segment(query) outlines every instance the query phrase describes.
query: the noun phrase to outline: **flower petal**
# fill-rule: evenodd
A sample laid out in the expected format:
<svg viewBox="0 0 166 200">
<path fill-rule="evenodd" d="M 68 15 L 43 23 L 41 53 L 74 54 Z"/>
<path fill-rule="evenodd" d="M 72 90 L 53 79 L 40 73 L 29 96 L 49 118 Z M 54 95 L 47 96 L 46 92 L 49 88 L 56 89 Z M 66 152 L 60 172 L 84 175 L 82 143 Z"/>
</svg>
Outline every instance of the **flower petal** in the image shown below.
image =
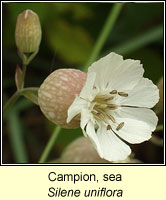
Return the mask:
<svg viewBox="0 0 166 200">
<path fill-rule="evenodd" d="M 85 84 L 79 96 L 76 96 L 75 100 L 73 102 L 70 106 L 68 110 L 68 114 L 67 123 L 69 123 L 72 119 L 74 117 L 78 114 L 82 112 L 82 109 L 86 108 L 88 114 L 88 108 L 91 107 L 91 102 L 94 98 L 97 92 L 97 91 L 93 89 L 94 87 L 94 82 L 96 77 L 96 73 L 92 72 L 87 75 L 87 79 Z M 84 116 L 85 116 L 86 112 L 83 111 L 85 113 L 81 115 Z M 81 117 L 84 119 L 85 119 L 85 117 Z M 82 124 L 82 119 L 81 122 Z"/>
<path fill-rule="evenodd" d="M 96 80 L 95 84 L 97 84 L 97 85 L 100 89 L 104 89 L 109 80 L 109 76 L 111 79 L 112 70 L 119 66 L 123 61 L 123 57 L 119 55 L 114 53 L 111 53 L 106 56 L 93 63 L 89 68 L 88 70 L 88 74 L 90 72 L 96 72 Z"/>
<path fill-rule="evenodd" d="M 110 130 L 109 131 L 103 128 L 101 129 L 99 129 L 97 135 L 99 142 L 100 147 L 102 151 L 102 155 L 98 154 L 103 158 L 110 161 L 115 161 L 127 159 L 126 158 L 129 154 L 130 156 L 131 151 L 130 147 L 127 145 L 122 141 Z"/>
<path fill-rule="evenodd" d="M 81 112 L 81 121 L 80 125 L 82 130 L 85 137 L 87 137 L 87 132 L 86 134 L 85 128 L 89 121 L 90 121 L 91 115 L 90 111 L 87 109 L 83 108 Z"/>
<path fill-rule="evenodd" d="M 96 135 L 93 123 L 89 122 L 86 129 L 87 134 L 89 137 L 93 145 L 97 151 L 100 157 L 110 161 L 114 161 L 123 160 L 131 153 L 130 147 L 120 140 L 113 132 L 106 130 L 106 127 L 102 125 L 98 130 Z"/>
<path fill-rule="evenodd" d="M 97 73 L 96 77 L 96 81 L 95 84 L 102 90 L 107 88 L 109 89 L 121 91 L 125 90 L 126 91 L 131 90 L 138 82 L 143 75 L 144 71 L 142 66 L 138 60 L 126 59 L 128 60 L 123 60 L 123 57 L 119 55 L 114 53 L 110 53 L 110 54 L 92 64 L 88 71 L 89 72 L 95 72 Z"/>
<path fill-rule="evenodd" d="M 95 127 L 93 123 L 90 121 L 87 125 L 86 130 L 87 136 L 88 134 L 89 138 L 91 141 L 94 147 L 97 151 L 99 154 L 101 158 L 103 158 L 102 153 L 99 142 L 97 135 L 95 131 Z"/>
<path fill-rule="evenodd" d="M 125 140 L 130 143 L 140 143 L 150 139 L 151 137 L 152 131 L 154 131 L 156 127 L 158 120 L 157 116 L 156 115 L 152 110 L 145 108 L 129 108 L 125 107 L 120 110 L 119 113 L 115 113 L 114 116 L 118 124 L 122 122 L 124 122 L 124 126 L 119 130 L 117 131 L 116 129 L 117 125 L 113 124 L 112 126 L 115 131 L 117 135 Z"/>
<path fill-rule="evenodd" d="M 80 92 L 80 97 L 87 100 L 92 101 L 94 99 L 96 92 L 94 89 L 94 85 L 96 77 L 96 73 L 94 72 L 89 73 L 87 74 L 87 78 L 84 86 L 82 89 L 81 94 Z"/>
<path fill-rule="evenodd" d="M 139 82 L 132 90 L 129 94 L 127 98 L 121 98 L 120 103 L 122 105 L 136 106 L 143 107 L 152 108 L 159 100 L 159 91 L 156 85 L 154 85 L 152 81 L 146 78 L 142 78 Z"/>
<path fill-rule="evenodd" d="M 80 113 L 81 113 L 82 108 L 87 104 L 85 100 L 81 99 L 80 99 L 77 95 L 75 99 L 69 108 L 68 111 L 68 116 L 66 121 L 67 121 L 68 124 L 74 117 Z"/>
</svg>

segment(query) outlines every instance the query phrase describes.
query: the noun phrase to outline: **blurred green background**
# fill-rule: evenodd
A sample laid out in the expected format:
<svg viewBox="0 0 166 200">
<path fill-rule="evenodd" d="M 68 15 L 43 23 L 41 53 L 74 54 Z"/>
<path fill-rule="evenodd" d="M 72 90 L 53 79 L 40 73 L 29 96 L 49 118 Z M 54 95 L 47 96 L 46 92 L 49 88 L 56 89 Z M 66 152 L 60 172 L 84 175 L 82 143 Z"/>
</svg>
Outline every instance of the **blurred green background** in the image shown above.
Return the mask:
<svg viewBox="0 0 166 200">
<path fill-rule="evenodd" d="M 60 68 L 80 68 L 85 65 L 90 55 L 109 13 L 114 3 L 55 3 L 3 3 L 2 8 L 3 22 L 2 26 L 3 30 L 3 50 L 3 104 L 16 90 L 14 75 L 17 63 L 21 66 L 21 61 L 17 53 L 15 42 L 15 26 L 17 17 L 19 13 L 26 9 L 31 9 L 39 15 L 42 28 L 42 39 L 39 52 L 35 58 L 28 67 L 25 82 L 25 87 L 39 87 L 45 78 L 53 71 Z M 127 58 L 131 58 L 141 60 L 145 70 L 145 76 L 157 83 L 163 75 L 163 27 L 164 3 L 125 3 L 114 27 L 108 37 L 100 54 L 101 57 L 112 51 L 120 54 Z M 51 134 L 55 127 L 55 125 L 48 121 L 41 112 L 39 108 L 27 100 L 22 96 L 9 110 L 7 114 L 4 114 L 3 129 L 3 163 L 37 163 Z M 141 145 L 131 145 L 136 157 L 146 163 L 163 163 L 163 149 L 150 143 L 146 142 Z M 82 134 L 81 129 L 71 130 L 67 130 L 63 129 L 57 139 L 56 143 L 49 156 L 48 160 L 54 160 L 60 156 L 66 145 Z M 159 137 L 163 138 L 163 133 L 159 131 Z M 162 123 L 162 117 L 159 122 Z"/>
</svg>

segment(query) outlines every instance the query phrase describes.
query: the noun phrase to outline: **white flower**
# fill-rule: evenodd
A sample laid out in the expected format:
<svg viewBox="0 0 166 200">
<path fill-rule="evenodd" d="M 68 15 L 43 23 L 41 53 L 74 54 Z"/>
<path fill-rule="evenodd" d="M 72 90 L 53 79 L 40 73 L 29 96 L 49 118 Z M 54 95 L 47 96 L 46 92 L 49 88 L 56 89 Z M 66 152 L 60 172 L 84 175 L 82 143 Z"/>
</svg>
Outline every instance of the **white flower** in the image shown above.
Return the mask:
<svg viewBox="0 0 166 200">
<path fill-rule="evenodd" d="M 139 61 L 130 59 L 124 60 L 122 56 L 111 52 L 109 55 L 92 64 L 88 71 L 86 82 L 79 96 L 77 96 L 68 110 L 68 115 L 67 122 L 70 122 L 72 118 L 77 115 L 81 115 L 81 123 L 80 125 L 85 136 L 88 136 L 92 142 L 100 157 L 110 161 L 124 160 L 131 153 L 131 149 L 124 141 L 134 144 L 143 142 L 150 139 L 152 131 L 154 131 L 156 127 L 158 119 L 155 113 L 150 109 L 159 101 L 159 92 L 157 87 L 148 79 L 143 77 L 144 70 Z"/>
</svg>

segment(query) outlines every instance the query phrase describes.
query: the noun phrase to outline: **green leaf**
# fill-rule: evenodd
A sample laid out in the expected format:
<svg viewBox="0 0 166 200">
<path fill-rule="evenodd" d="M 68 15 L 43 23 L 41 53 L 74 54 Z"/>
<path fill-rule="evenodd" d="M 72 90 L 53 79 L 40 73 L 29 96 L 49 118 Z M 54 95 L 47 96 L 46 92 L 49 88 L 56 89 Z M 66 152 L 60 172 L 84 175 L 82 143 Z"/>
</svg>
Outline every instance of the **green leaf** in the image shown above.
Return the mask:
<svg viewBox="0 0 166 200">
<path fill-rule="evenodd" d="M 147 45 L 151 43 L 153 43 L 159 40 L 162 40 L 163 36 L 163 25 L 161 24 L 157 26 L 156 26 L 145 32 L 137 36 L 135 36 L 131 39 L 129 41 L 125 42 L 114 48 L 111 50 L 113 51 L 123 55 L 125 54 L 125 55 L 130 53 Z"/>
<path fill-rule="evenodd" d="M 80 20 L 90 18 L 93 16 L 93 13 L 89 6 L 85 3 L 60 3 L 60 2 L 55 4 L 56 10 L 60 15 L 63 14 L 67 14 L 69 15 L 70 13 L 71 18 L 75 20 Z"/>
</svg>

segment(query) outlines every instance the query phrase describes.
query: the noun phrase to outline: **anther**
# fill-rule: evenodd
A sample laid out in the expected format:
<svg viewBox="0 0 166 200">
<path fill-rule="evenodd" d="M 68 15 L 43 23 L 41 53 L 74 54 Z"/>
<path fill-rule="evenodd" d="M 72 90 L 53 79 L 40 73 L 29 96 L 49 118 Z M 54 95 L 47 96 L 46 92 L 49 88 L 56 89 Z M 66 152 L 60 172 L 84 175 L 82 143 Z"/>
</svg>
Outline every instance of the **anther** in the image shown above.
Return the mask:
<svg viewBox="0 0 166 200">
<path fill-rule="evenodd" d="M 117 90 L 113 90 L 109 93 L 112 94 L 117 94 Z"/>
<path fill-rule="evenodd" d="M 123 92 L 118 92 L 118 95 L 125 97 L 128 97 L 128 94 Z"/>
<path fill-rule="evenodd" d="M 96 110 L 92 110 L 92 114 L 97 115 L 95 114 L 99 114 Z"/>
<path fill-rule="evenodd" d="M 107 131 L 108 130 L 112 129 L 110 125 L 108 125 L 107 127 Z"/>
<path fill-rule="evenodd" d="M 124 122 L 122 122 L 117 126 L 116 130 L 118 131 L 124 126 Z"/>
<path fill-rule="evenodd" d="M 110 108 L 112 110 L 117 109 L 117 105 L 115 104 L 108 104 L 108 108 Z"/>
</svg>

